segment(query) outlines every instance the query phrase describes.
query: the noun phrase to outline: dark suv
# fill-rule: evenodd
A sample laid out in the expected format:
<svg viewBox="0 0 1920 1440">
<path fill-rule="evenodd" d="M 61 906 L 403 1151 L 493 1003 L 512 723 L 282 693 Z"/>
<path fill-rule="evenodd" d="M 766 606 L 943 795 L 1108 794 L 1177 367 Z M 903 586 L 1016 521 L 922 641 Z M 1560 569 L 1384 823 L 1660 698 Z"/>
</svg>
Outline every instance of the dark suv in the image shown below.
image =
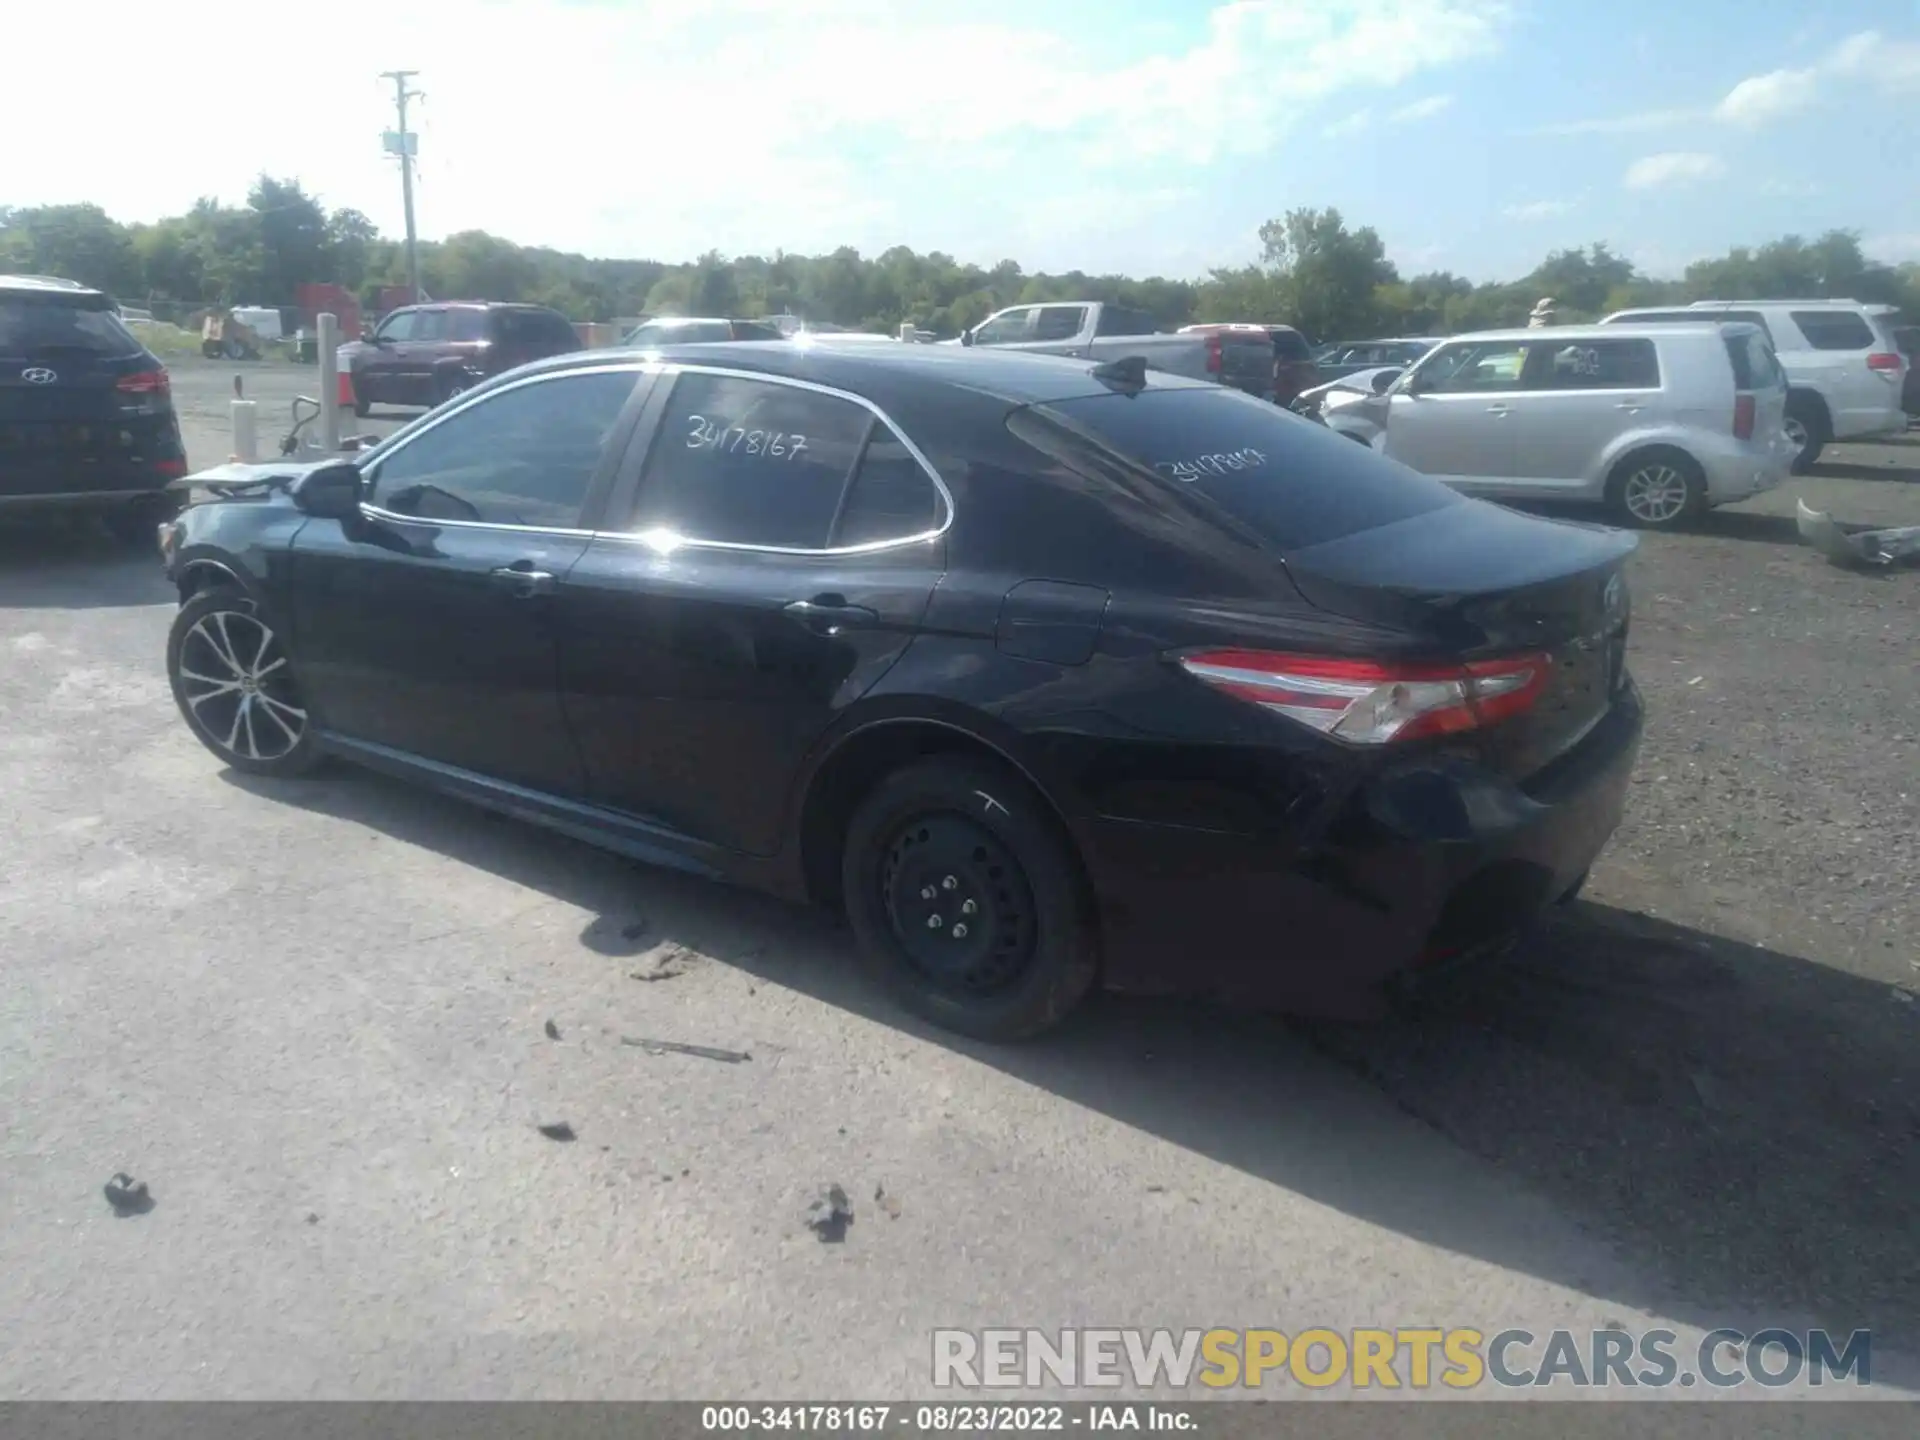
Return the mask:
<svg viewBox="0 0 1920 1440">
<path fill-rule="evenodd" d="M 117 534 L 151 543 L 155 526 L 177 506 L 164 487 L 187 472 L 185 454 L 166 369 L 121 321 L 114 301 L 104 293 L 54 278 L 0 275 L 0 510 L 84 507 L 96 511 Z"/>
<path fill-rule="evenodd" d="M 451 303 L 406 307 L 390 312 L 351 355 L 349 363 L 356 415 L 366 416 L 374 404 L 433 407 L 484 380 L 530 361 L 583 349 L 582 341 L 566 317 L 547 307 L 527 304 Z"/>
</svg>

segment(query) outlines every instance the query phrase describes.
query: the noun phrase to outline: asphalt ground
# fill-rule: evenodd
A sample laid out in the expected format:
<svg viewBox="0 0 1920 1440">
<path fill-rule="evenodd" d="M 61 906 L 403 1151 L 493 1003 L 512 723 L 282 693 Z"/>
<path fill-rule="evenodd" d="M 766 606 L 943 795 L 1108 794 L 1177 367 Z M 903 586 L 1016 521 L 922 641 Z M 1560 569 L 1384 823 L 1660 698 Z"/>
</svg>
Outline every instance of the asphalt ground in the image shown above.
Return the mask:
<svg viewBox="0 0 1920 1440">
<path fill-rule="evenodd" d="M 1850 522 L 1920 523 L 1920 442 L 1834 448 L 1816 475 L 1640 548 L 1631 661 L 1650 711 L 1629 817 L 1576 904 L 1503 968 L 1442 986 L 1416 1015 L 1361 1028 L 1104 997 L 1046 1042 L 994 1050 L 924 1029 L 860 987 L 841 931 L 813 915 L 628 862 L 350 769 L 297 785 L 262 785 L 223 771 L 174 715 L 160 659 L 173 604 L 156 563 L 81 524 L 0 528 L 0 1395 L 19 1398 L 693 1398 L 926 1395 L 933 1326 L 1507 1325 L 1872 1328 L 1876 1381 L 1916 1384 L 1920 1302 L 1920 570 L 1873 576 L 1836 570 L 1794 540 L 1795 495 Z M 282 366 L 180 363 L 174 384 L 196 466 L 224 461 L 234 373 L 267 416 L 312 382 Z M 838 1182 L 856 1219 L 836 1245 L 803 1224 L 808 1201 Z M 118 1170 L 150 1184 L 152 1211 L 117 1219 L 100 1188 Z M 748 1051 L 738 1065 L 622 1044 L 626 1036 Z M 535 1129 L 564 1119 L 578 1139 L 556 1143 Z"/>
</svg>

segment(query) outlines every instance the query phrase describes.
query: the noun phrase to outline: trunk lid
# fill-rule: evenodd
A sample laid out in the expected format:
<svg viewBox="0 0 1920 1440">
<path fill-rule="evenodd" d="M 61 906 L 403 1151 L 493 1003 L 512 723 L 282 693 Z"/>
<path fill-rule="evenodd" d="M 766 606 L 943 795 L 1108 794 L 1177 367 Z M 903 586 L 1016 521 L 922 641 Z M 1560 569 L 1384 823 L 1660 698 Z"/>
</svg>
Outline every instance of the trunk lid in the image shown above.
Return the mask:
<svg viewBox="0 0 1920 1440">
<path fill-rule="evenodd" d="M 1286 554 L 1286 569 L 1305 599 L 1331 614 L 1406 635 L 1416 650 L 1429 655 L 1475 659 L 1539 652 L 1548 666 L 1546 687 L 1531 711 L 1474 736 L 1471 743 L 1502 772 L 1524 779 L 1573 746 L 1602 719 L 1626 682 L 1625 657 L 1630 611 L 1624 568 L 1638 541 L 1621 532 L 1576 523 L 1545 520 L 1475 501 L 1444 508 Z"/>
</svg>

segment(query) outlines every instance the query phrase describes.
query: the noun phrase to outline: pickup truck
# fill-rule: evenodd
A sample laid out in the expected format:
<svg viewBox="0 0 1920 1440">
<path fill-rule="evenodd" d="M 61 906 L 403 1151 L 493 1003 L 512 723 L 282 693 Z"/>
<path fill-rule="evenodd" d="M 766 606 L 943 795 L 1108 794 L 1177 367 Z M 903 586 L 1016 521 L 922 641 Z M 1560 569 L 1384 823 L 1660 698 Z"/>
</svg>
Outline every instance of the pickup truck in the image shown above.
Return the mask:
<svg viewBox="0 0 1920 1440">
<path fill-rule="evenodd" d="M 1214 329 L 1206 333 L 1160 333 L 1151 315 L 1100 301 L 1027 305 L 1001 310 L 960 336 L 960 343 L 1103 361 L 1138 355 L 1154 370 L 1227 384 L 1263 398 L 1272 398 L 1275 384 L 1275 353 L 1271 335 L 1256 327 Z"/>
</svg>

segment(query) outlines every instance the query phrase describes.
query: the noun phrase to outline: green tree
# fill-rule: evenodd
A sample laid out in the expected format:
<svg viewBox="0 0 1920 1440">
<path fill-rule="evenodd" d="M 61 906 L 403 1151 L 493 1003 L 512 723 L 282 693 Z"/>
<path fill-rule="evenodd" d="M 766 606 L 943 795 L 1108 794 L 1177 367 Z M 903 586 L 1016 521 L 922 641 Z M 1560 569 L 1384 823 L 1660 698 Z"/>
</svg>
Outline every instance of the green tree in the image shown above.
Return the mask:
<svg viewBox="0 0 1920 1440">
<path fill-rule="evenodd" d="M 1365 333 L 1376 328 L 1375 291 L 1399 279 L 1396 269 L 1386 257 L 1383 241 L 1371 226 L 1349 232 L 1338 209 L 1298 208 L 1262 225 L 1259 233 L 1265 265 L 1285 290 L 1292 323 L 1318 341 Z"/>
</svg>

